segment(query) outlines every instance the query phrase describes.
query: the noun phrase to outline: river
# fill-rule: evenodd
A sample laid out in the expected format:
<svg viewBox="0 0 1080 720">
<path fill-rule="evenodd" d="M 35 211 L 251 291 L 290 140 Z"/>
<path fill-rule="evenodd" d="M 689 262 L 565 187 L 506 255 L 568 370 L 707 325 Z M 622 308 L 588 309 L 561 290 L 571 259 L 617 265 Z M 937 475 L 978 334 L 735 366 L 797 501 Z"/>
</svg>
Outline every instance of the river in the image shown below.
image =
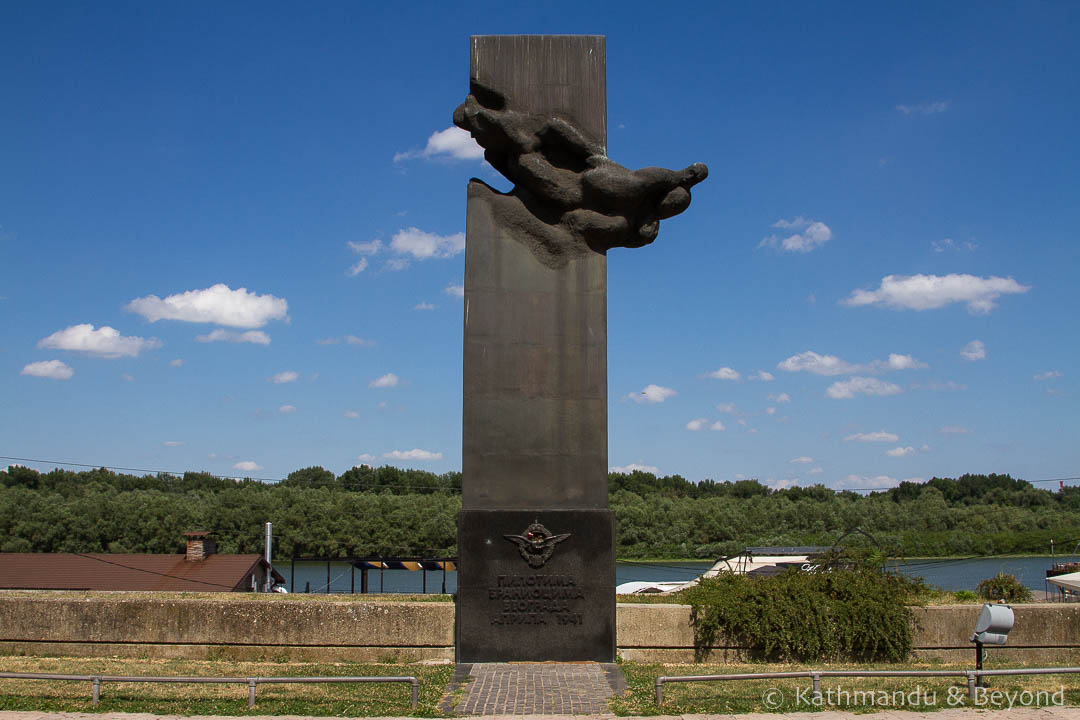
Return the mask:
<svg viewBox="0 0 1080 720">
<path fill-rule="evenodd" d="M 906 574 L 923 577 L 928 584 L 950 591 L 974 590 L 978 583 L 1000 572 L 1014 575 L 1026 586 L 1034 590 L 1044 590 L 1045 571 L 1056 561 L 1080 560 L 1077 556 L 1037 556 L 1031 557 L 973 558 L 942 558 L 891 562 L 891 566 Z M 285 586 L 292 592 L 325 592 L 340 593 L 361 592 L 361 571 L 353 571 L 348 562 L 296 562 L 296 588 L 290 576 L 292 565 L 288 560 L 275 564 L 275 568 L 286 577 Z M 457 572 L 428 571 L 417 571 L 395 570 L 371 570 L 368 577 L 368 592 L 405 593 L 420 593 L 425 591 L 429 593 L 456 592 Z M 621 561 L 616 564 L 616 584 L 633 581 L 688 581 L 711 567 L 712 562 L 651 562 Z"/>
</svg>

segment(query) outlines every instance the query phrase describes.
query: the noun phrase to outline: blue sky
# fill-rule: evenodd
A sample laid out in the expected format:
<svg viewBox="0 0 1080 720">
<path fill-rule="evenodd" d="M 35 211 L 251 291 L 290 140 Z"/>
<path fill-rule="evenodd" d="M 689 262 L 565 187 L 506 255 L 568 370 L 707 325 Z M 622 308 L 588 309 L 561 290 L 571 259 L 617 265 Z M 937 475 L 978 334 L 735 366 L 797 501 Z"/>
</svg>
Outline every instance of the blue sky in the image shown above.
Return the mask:
<svg viewBox="0 0 1080 720">
<path fill-rule="evenodd" d="M 450 113 L 468 91 L 468 35 L 507 33 L 583 33 L 607 35 L 609 154 L 622 165 L 680 167 L 703 160 L 712 170 L 685 214 L 664 222 L 654 245 L 609 253 L 609 463 L 688 477 L 867 489 L 964 472 L 1007 472 L 1033 481 L 1080 475 L 1077 435 L 1078 271 L 1080 8 L 1071 3 L 709 3 L 661 14 L 653 3 L 505 3 L 329 3 L 308 7 L 284 4 L 22 3 L 0 10 L 0 261 L 5 277 L 0 289 L 0 453 L 9 457 L 274 478 L 316 463 L 339 473 L 360 462 L 447 471 L 460 468 L 462 303 L 465 185 L 472 175 L 508 187 L 451 128 Z"/>
</svg>

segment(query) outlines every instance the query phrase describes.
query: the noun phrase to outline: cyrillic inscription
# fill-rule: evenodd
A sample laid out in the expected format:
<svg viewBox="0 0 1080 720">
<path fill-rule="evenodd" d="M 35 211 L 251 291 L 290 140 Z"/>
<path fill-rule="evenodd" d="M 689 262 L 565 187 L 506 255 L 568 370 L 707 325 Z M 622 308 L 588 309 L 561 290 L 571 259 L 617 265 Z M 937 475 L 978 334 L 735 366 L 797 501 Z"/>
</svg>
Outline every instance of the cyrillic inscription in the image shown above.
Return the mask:
<svg viewBox="0 0 1080 720">
<path fill-rule="evenodd" d="M 582 613 L 578 612 L 574 601 L 584 599 L 584 589 L 578 585 L 574 577 L 567 575 L 555 575 L 536 574 L 532 575 L 498 575 L 493 586 L 488 588 L 488 595 L 491 606 L 490 623 L 494 625 L 582 625 Z"/>
</svg>

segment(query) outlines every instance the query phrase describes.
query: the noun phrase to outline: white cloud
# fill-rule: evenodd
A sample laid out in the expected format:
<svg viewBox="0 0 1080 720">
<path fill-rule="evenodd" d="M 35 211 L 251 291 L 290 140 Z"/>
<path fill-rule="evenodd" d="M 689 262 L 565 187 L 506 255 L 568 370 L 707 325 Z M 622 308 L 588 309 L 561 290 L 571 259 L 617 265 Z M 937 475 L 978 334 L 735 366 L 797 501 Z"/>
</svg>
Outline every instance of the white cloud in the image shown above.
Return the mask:
<svg viewBox="0 0 1080 720">
<path fill-rule="evenodd" d="M 656 475 L 660 475 L 660 470 L 657 466 L 652 466 L 635 463 L 631 463 L 626 466 L 614 466 L 609 468 L 610 473 L 629 474 L 636 472 L 650 473 Z"/>
<path fill-rule="evenodd" d="M 814 462 L 813 458 L 806 456 L 800 456 L 787 461 L 791 464 L 810 464 Z"/>
<path fill-rule="evenodd" d="M 180 367 L 184 365 L 186 361 L 181 358 L 177 358 L 170 361 L 169 365 L 173 367 Z"/>
<path fill-rule="evenodd" d="M 157 338 L 125 337 L 112 327 L 103 326 L 95 330 L 93 324 L 78 324 L 58 331 L 39 341 L 37 347 L 42 348 L 80 352 L 107 358 L 117 358 L 126 356 L 135 357 L 142 351 L 161 347 L 162 343 Z"/>
<path fill-rule="evenodd" d="M 293 405 L 287 404 L 279 407 L 278 409 L 280 414 L 291 414 L 295 412 L 297 408 Z"/>
<path fill-rule="evenodd" d="M 365 258 L 361 258 L 360 260 L 352 265 L 347 269 L 346 274 L 349 277 L 354 277 L 364 271 L 368 266 L 368 260 Z"/>
<path fill-rule="evenodd" d="M 121 374 L 121 379 L 125 381 L 126 382 L 134 382 L 135 380 L 134 376 L 130 375 L 130 374 L 125 372 Z"/>
<path fill-rule="evenodd" d="M 387 388 L 396 387 L 399 383 L 399 377 L 393 373 L 388 373 L 373 380 L 369 384 L 369 388 Z"/>
<path fill-rule="evenodd" d="M 916 115 L 930 115 L 940 113 L 947 110 L 948 104 L 946 101 L 924 101 L 914 105 L 910 105 L 900 104 L 895 106 L 898 111 L 907 116 Z"/>
<path fill-rule="evenodd" d="M 760 370 L 748 376 L 748 379 L 753 380 L 768 382 L 774 380 L 774 375 L 766 371 Z"/>
<path fill-rule="evenodd" d="M 673 389 L 654 384 L 650 384 L 639 393 L 627 395 L 627 398 L 639 403 L 647 403 L 651 404 L 663 402 L 678 393 Z"/>
<path fill-rule="evenodd" d="M 715 379 L 728 380 L 737 381 L 741 379 L 741 374 L 732 368 L 728 367 L 723 367 L 716 370 L 706 373 L 704 377 Z"/>
<path fill-rule="evenodd" d="M 1058 370 L 1051 370 L 1034 375 L 1033 379 L 1037 381 L 1043 381 L 1062 377 L 1063 373 Z"/>
<path fill-rule="evenodd" d="M 851 474 L 845 477 L 838 485 L 838 489 L 879 489 L 893 487 L 898 484 L 896 479 L 885 475 L 881 475 L 870 477 Z"/>
<path fill-rule="evenodd" d="M 417 448 L 407 451 L 395 450 L 384 454 L 383 457 L 396 460 L 421 461 L 429 461 L 440 460 L 444 456 L 439 452 L 433 452 Z"/>
<path fill-rule="evenodd" d="M 852 364 L 832 355 L 821 355 L 813 351 L 807 351 L 788 358 L 777 365 L 779 369 L 790 372 L 802 371 L 827 376 L 861 373 L 872 373 L 927 368 L 928 365 L 907 354 L 890 353 L 887 361 L 875 360 L 867 364 Z"/>
<path fill-rule="evenodd" d="M 252 330 L 241 332 L 226 330 L 218 328 L 205 335 L 196 335 L 195 341 L 206 343 L 211 342 L 223 342 L 246 343 L 265 345 L 269 345 L 271 341 L 270 335 L 260 330 Z"/>
<path fill-rule="evenodd" d="M 453 297 L 464 298 L 465 289 L 463 285 L 451 284 L 444 288 L 444 293 Z"/>
<path fill-rule="evenodd" d="M 416 259 L 422 260 L 432 258 L 448 258 L 463 252 L 465 247 L 465 234 L 460 232 L 451 235 L 443 236 L 423 231 L 415 227 L 410 227 L 396 232 L 390 243 L 391 250 L 402 255 L 409 255 Z"/>
<path fill-rule="evenodd" d="M 909 445 L 905 447 L 896 447 L 886 451 L 885 455 L 892 457 L 906 457 L 915 453 L 915 449 Z"/>
<path fill-rule="evenodd" d="M 359 412 L 350 409 L 345 411 L 343 415 L 346 418 L 352 419 L 356 419 L 360 417 Z"/>
<path fill-rule="evenodd" d="M 850 399 L 859 394 L 871 396 L 885 396 L 899 394 L 901 390 L 900 386 L 874 378 L 856 376 L 844 381 L 839 381 L 830 386 L 826 392 L 828 397 L 836 399 Z"/>
<path fill-rule="evenodd" d="M 765 413 L 770 416 L 775 414 L 778 410 L 774 407 L 768 407 L 765 409 Z"/>
<path fill-rule="evenodd" d="M 717 404 L 716 409 L 721 412 L 734 415 L 738 415 L 739 411 L 737 407 L 734 403 L 726 402 L 728 403 L 721 403 Z"/>
<path fill-rule="evenodd" d="M 181 447 L 185 445 L 185 441 L 165 441 L 161 444 L 166 447 Z"/>
<path fill-rule="evenodd" d="M 370 464 L 376 460 L 375 456 L 369 453 L 362 453 L 355 458 L 365 464 Z"/>
<path fill-rule="evenodd" d="M 984 278 L 966 274 L 951 274 L 942 276 L 920 274 L 912 276 L 889 275 L 883 278 L 877 290 L 854 290 L 849 298 L 841 300 L 840 304 L 852 307 L 868 305 L 879 305 L 893 309 L 908 309 L 920 311 L 940 308 L 953 303 L 965 303 L 970 314 L 987 314 L 996 306 L 996 301 L 1001 295 L 1026 293 L 1032 287 L 1020 285 L 1011 277 L 1005 278 L 994 276 Z"/>
<path fill-rule="evenodd" d="M 975 361 L 984 359 L 987 356 L 985 344 L 979 340 L 973 340 L 966 345 L 961 351 L 961 356 L 968 361 Z"/>
<path fill-rule="evenodd" d="M 366 339 L 351 334 L 347 334 L 342 337 L 328 337 L 316 340 L 315 342 L 320 345 L 337 345 L 344 341 L 347 345 L 371 347 L 376 345 L 375 341 Z"/>
<path fill-rule="evenodd" d="M 818 475 L 824 472 L 823 468 L 819 467 L 815 467 L 806 471 L 806 475 Z"/>
<path fill-rule="evenodd" d="M 232 469 L 243 471 L 255 471 L 264 469 L 254 461 L 242 461 L 234 464 Z"/>
<path fill-rule="evenodd" d="M 483 149 L 471 136 L 469 132 L 455 126 L 451 126 L 443 130 L 434 132 L 428 139 L 423 151 L 415 150 L 395 153 L 393 160 L 395 163 L 421 157 L 426 159 L 439 158 L 450 158 L 460 160 L 474 160 L 483 158 Z"/>
<path fill-rule="evenodd" d="M 862 442 L 896 442 L 900 437 L 895 434 L 883 430 L 879 431 L 866 433 L 857 433 L 844 438 L 845 442 L 853 441 Z"/>
<path fill-rule="evenodd" d="M 807 253 L 825 244 L 831 239 L 832 233 L 829 227 L 820 221 L 813 221 L 799 217 L 792 221 L 781 220 L 774 223 L 773 227 L 788 229 L 804 227 L 801 233 L 796 233 L 782 239 L 775 235 L 767 236 L 760 241 L 758 247 L 778 247 L 786 252 L 796 252 Z"/>
<path fill-rule="evenodd" d="M 382 247 L 382 241 L 379 239 L 375 239 L 368 242 L 357 242 L 351 241 L 347 242 L 348 248 L 357 254 L 364 255 L 372 255 L 378 253 Z"/>
<path fill-rule="evenodd" d="M 37 377 L 62 380 L 67 380 L 71 378 L 74 373 L 72 368 L 59 360 L 51 360 L 35 362 L 25 365 L 19 374 Z"/>
<path fill-rule="evenodd" d="M 686 430 L 693 431 L 699 431 L 703 429 L 708 423 L 708 418 L 698 418 L 688 422 L 685 426 Z"/>
<path fill-rule="evenodd" d="M 240 328 L 258 328 L 273 320 L 287 319 L 288 305 L 286 300 L 272 295 L 258 295 L 243 288 L 232 290 L 227 285 L 219 283 L 202 290 L 194 290 L 168 296 L 162 299 L 155 295 L 151 295 L 133 300 L 124 308 L 142 316 L 151 322 L 165 319 L 196 323 L 209 323 Z"/>
<path fill-rule="evenodd" d="M 727 429 L 719 419 L 710 425 L 710 430 L 715 431 L 724 431 Z"/>
<path fill-rule="evenodd" d="M 786 393 L 782 393 L 774 395 L 769 395 L 767 399 L 778 404 L 786 404 L 791 402 L 791 397 Z"/>
<path fill-rule="evenodd" d="M 969 241 L 961 243 L 957 243 L 950 238 L 946 238 L 940 241 L 932 241 L 931 244 L 934 252 L 941 253 L 947 250 L 959 251 L 964 250 L 969 251 L 973 251 L 977 249 L 978 245 Z"/>
<path fill-rule="evenodd" d="M 779 363 L 777 367 L 781 370 L 792 372 L 806 371 L 815 374 L 830 376 L 835 375 L 848 374 L 859 371 L 861 367 L 845 362 L 836 356 L 828 355 L 821 355 L 812 351 L 808 351 L 792 356 Z"/>
<path fill-rule="evenodd" d="M 939 433 L 947 435 L 963 435 L 972 434 L 973 430 L 960 426 L 944 426 L 939 429 Z"/>
<path fill-rule="evenodd" d="M 384 265 L 384 270 L 393 271 L 402 271 L 406 269 L 411 265 L 407 258 L 393 258 L 386 261 Z"/>
<path fill-rule="evenodd" d="M 897 370 L 924 369 L 929 367 L 926 363 L 922 362 L 907 354 L 890 353 L 887 361 L 883 362 L 879 361 L 875 361 L 872 365 L 875 369 L 888 370 Z"/>
<path fill-rule="evenodd" d="M 291 383 L 297 380 L 299 376 L 298 372 L 294 371 L 284 371 L 276 374 L 270 378 L 270 382 L 277 384 Z"/>
<path fill-rule="evenodd" d="M 428 311 L 436 309 L 436 305 L 425 302 L 421 302 L 414 305 L 414 310 L 423 311 Z"/>
</svg>

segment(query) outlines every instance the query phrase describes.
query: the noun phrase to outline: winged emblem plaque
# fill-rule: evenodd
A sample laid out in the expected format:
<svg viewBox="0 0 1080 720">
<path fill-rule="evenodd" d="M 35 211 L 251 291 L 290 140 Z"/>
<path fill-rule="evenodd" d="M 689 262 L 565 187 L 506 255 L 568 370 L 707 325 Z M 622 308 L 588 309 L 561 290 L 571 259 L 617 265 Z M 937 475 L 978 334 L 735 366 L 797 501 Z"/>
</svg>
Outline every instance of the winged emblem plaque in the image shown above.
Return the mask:
<svg viewBox="0 0 1080 720">
<path fill-rule="evenodd" d="M 552 533 L 539 522 L 534 522 L 521 535 L 505 534 L 504 537 L 517 545 L 522 558 L 526 560 L 531 567 L 536 568 L 543 567 L 554 551 L 555 545 L 569 538 L 571 534 L 567 533 L 556 535 Z"/>
</svg>

